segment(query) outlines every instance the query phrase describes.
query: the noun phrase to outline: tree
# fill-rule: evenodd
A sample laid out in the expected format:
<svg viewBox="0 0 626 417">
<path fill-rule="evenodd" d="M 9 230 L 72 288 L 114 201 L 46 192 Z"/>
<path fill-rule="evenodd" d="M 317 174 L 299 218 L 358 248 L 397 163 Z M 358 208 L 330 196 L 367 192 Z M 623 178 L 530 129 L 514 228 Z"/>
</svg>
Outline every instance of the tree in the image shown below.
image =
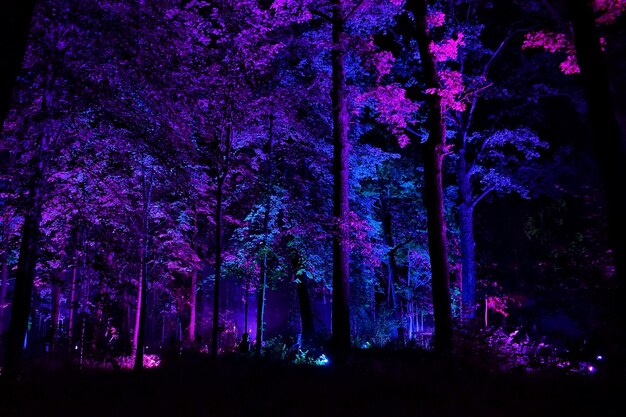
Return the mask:
<svg viewBox="0 0 626 417">
<path fill-rule="evenodd" d="M 424 144 L 424 199 L 427 215 L 429 250 L 432 275 L 433 300 L 435 323 L 435 345 L 437 350 L 442 353 L 448 353 L 452 347 L 452 324 L 450 300 L 450 286 L 448 264 L 448 253 L 443 201 L 442 165 L 446 150 L 446 124 L 441 94 L 429 94 L 426 101 L 429 112 L 426 126 L 428 133 L 428 138 Z M 440 74 L 437 68 L 435 57 L 432 51 L 427 20 L 427 4 L 425 0 L 414 0 L 409 2 L 409 7 L 413 15 L 415 26 L 415 38 L 417 42 L 425 76 L 427 88 L 434 92 L 439 92 L 444 87 L 441 83 Z M 413 140 L 420 140 L 415 136 Z"/>
<path fill-rule="evenodd" d="M 349 154 L 348 127 L 349 123 L 346 99 L 345 62 L 346 35 L 344 27 L 347 14 L 344 2 L 340 0 L 333 0 L 332 5 L 332 39 L 333 45 L 331 54 L 333 83 L 331 93 L 333 112 L 333 176 L 334 180 L 333 203 L 333 211 L 335 227 L 333 233 L 333 294 L 332 335 L 334 348 L 340 353 L 350 348 L 349 282 L 350 264 L 349 235 L 349 172 L 348 168 Z"/>
<path fill-rule="evenodd" d="M 6 0 L 2 5 L 0 12 L 0 54 L 3 58 L 0 64 L 0 129 L 2 129 L 7 113 L 10 107 L 11 98 L 16 78 L 20 72 L 26 48 L 29 30 L 33 14 L 37 0 Z"/>
</svg>

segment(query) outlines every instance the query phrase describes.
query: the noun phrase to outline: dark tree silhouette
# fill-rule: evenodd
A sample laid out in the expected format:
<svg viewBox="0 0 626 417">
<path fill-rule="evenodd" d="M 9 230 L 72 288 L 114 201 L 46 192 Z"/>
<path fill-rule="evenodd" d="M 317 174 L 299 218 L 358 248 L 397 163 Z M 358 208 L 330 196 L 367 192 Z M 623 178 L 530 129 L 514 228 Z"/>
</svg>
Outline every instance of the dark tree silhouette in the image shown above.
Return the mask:
<svg viewBox="0 0 626 417">
<path fill-rule="evenodd" d="M 622 221 L 626 211 L 626 194 L 623 188 L 623 182 L 626 177 L 626 139 L 622 136 L 617 120 L 615 107 L 607 70 L 605 57 L 602 51 L 601 40 L 596 28 L 593 11 L 588 0 L 569 0 L 568 5 L 572 21 L 576 56 L 585 89 L 588 106 L 588 116 L 592 131 L 592 136 L 599 166 L 604 179 L 605 193 L 608 205 L 609 238 L 613 251 L 620 304 L 624 300 L 626 275 L 626 222 Z M 617 328 L 623 329 L 624 315 L 623 311 L 614 313 Z M 616 345 L 622 345 L 625 338 L 622 330 Z"/>
<path fill-rule="evenodd" d="M 442 167 L 445 150 L 446 126 L 441 97 L 435 93 L 427 96 L 428 115 L 427 124 L 429 136 L 424 145 L 424 200 L 427 212 L 429 251 L 432 275 L 433 302 L 435 325 L 435 347 L 439 352 L 446 353 L 450 351 L 452 346 L 452 325 L 450 297 L 446 225 L 444 216 L 442 174 Z M 440 89 L 440 82 L 435 60 L 430 48 L 431 40 L 428 32 L 427 17 L 427 0 L 415 0 L 408 3 L 415 20 L 415 35 L 428 89 Z"/>
<path fill-rule="evenodd" d="M 346 20 L 344 3 L 339 0 L 333 1 L 332 32 L 333 49 L 331 54 L 332 66 L 332 87 L 331 96 L 332 100 L 334 157 L 333 162 L 334 191 L 333 202 L 333 212 L 335 227 L 333 238 L 333 294 L 332 317 L 332 332 L 333 346 L 339 352 L 348 350 L 350 346 L 349 287 L 349 270 L 350 266 L 349 235 L 349 144 L 348 135 L 349 119 L 346 101 L 347 92 L 346 87 L 345 62 L 347 36 L 344 27 Z"/>
<path fill-rule="evenodd" d="M 4 0 L 0 6 L 0 58 L 0 102 L 0 128 L 2 127 L 10 104 L 13 89 L 23 61 L 31 20 L 36 2 L 36 0 Z"/>
</svg>

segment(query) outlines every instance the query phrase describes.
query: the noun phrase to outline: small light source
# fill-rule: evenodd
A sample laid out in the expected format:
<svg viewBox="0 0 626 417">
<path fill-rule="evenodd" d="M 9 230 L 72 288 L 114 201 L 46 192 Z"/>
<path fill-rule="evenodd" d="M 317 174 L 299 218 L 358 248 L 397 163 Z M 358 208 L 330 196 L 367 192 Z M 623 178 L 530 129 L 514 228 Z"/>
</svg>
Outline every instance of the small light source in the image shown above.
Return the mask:
<svg viewBox="0 0 626 417">
<path fill-rule="evenodd" d="M 321 366 L 327 365 L 329 363 L 329 359 L 324 355 L 326 354 L 321 354 L 319 358 L 315 361 L 316 365 Z"/>
<path fill-rule="evenodd" d="M 601 355 L 599 355 L 595 358 L 598 360 L 603 360 L 603 356 Z"/>
<path fill-rule="evenodd" d="M 590 365 L 587 368 L 587 369 L 590 373 L 594 373 L 596 370 L 596 368 L 594 366 Z"/>
</svg>

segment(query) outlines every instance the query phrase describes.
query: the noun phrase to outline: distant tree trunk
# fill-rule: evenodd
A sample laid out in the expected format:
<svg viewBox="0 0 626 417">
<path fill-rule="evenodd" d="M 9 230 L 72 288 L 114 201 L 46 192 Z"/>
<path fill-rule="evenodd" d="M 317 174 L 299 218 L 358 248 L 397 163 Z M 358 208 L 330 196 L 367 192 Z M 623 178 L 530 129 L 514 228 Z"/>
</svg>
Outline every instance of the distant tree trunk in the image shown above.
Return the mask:
<svg viewBox="0 0 626 417">
<path fill-rule="evenodd" d="M 29 208 L 24 218 L 19 256 L 18 260 L 11 315 L 5 353 L 5 363 L 6 375 L 10 378 L 15 378 L 20 369 L 23 348 L 27 330 L 29 316 L 31 308 L 32 291 L 39 252 L 40 227 L 42 204 L 42 194 L 44 181 L 43 172 L 43 163 L 40 159 L 35 165 L 35 169 L 32 175 L 29 188 L 28 203 Z"/>
<path fill-rule="evenodd" d="M 386 305 L 393 311 L 396 305 L 396 301 L 394 284 L 398 281 L 398 272 L 396 258 L 395 244 L 392 232 L 392 217 L 390 203 L 385 197 L 381 196 L 380 201 L 380 213 L 379 213 L 382 226 L 385 243 L 389 248 L 388 254 L 386 292 Z"/>
<path fill-rule="evenodd" d="M 623 219 L 626 208 L 626 194 L 622 183 L 626 177 L 626 137 L 620 131 L 605 60 L 599 35 L 595 27 L 594 16 L 590 3 L 586 0 L 569 0 L 568 3 L 572 17 L 577 61 L 579 65 L 586 92 L 588 107 L 588 115 L 592 130 L 599 168 L 603 176 L 605 192 L 608 207 L 609 239 L 613 250 L 618 288 L 616 301 L 621 305 L 626 295 L 626 223 Z M 615 326 L 618 330 L 614 342 L 617 358 L 620 362 L 616 368 L 622 368 L 626 362 L 623 351 L 626 335 L 624 331 L 624 312 L 623 307 L 621 312 L 614 314 Z"/>
<path fill-rule="evenodd" d="M 249 285 L 250 287 L 249 279 L 250 278 L 246 277 L 245 285 L 244 302 L 244 333 L 248 333 L 248 327 L 249 319 L 248 321 L 249 313 Z"/>
<path fill-rule="evenodd" d="M 586 0 L 569 0 L 572 16 L 577 60 L 580 68 L 587 96 L 589 121 L 593 130 L 593 137 L 600 168 L 604 178 L 606 195 L 609 205 L 609 221 L 611 225 L 609 232 L 618 274 L 622 279 L 626 279 L 626 223 L 621 221 L 626 211 L 626 194 L 623 189 L 623 180 L 626 176 L 626 140 L 620 132 L 606 66 L 606 60 L 603 54 L 599 36 L 595 28 L 594 15 L 589 4 Z"/>
<path fill-rule="evenodd" d="M 429 251 L 431 266 L 434 315 L 435 323 L 435 349 L 441 353 L 447 353 L 451 351 L 452 345 L 452 326 L 446 229 L 443 204 L 442 165 L 444 155 L 446 134 L 446 126 L 440 95 L 433 94 L 427 96 L 427 103 L 429 111 L 427 122 L 429 136 L 424 146 L 424 200 L 427 212 Z M 434 57 L 430 50 L 431 40 L 429 36 L 427 22 L 427 0 L 410 0 L 409 5 L 414 17 L 416 30 L 415 34 L 426 80 L 426 88 L 440 89 L 439 77 Z"/>
<path fill-rule="evenodd" d="M 311 303 L 307 282 L 304 278 L 299 280 L 296 285 L 300 311 L 302 334 L 302 340 L 311 340 L 314 335 L 315 330 L 314 325 Z"/>
<path fill-rule="evenodd" d="M 4 313 L 6 306 L 6 298 L 8 283 L 8 248 L 5 248 L 0 258 L 1 265 L 0 269 L 1 273 L 0 296 L 0 337 L 4 334 Z M 2 344 L 2 340 L 0 339 L 0 344 Z"/>
<path fill-rule="evenodd" d="M 139 371 L 143 368 L 143 364 L 145 340 L 146 315 L 147 311 L 146 305 L 147 301 L 148 250 L 149 242 L 149 226 L 154 170 L 150 167 L 149 175 L 147 179 L 144 171 L 143 178 L 143 204 L 141 234 L 140 261 L 140 273 L 138 287 L 138 292 L 137 307 L 134 338 L 133 342 L 135 354 L 134 370 Z"/>
<path fill-rule="evenodd" d="M 344 26 L 345 22 L 345 3 L 341 0 L 333 0 L 332 27 L 332 50 L 331 54 L 332 70 L 332 87 L 331 91 L 333 124 L 333 176 L 334 180 L 333 207 L 334 224 L 333 243 L 333 292 L 332 315 L 332 344 L 337 353 L 341 355 L 349 350 L 351 343 L 349 301 L 350 303 L 349 284 L 350 255 L 349 242 L 350 237 L 349 230 L 349 140 L 348 136 L 349 122 L 346 100 L 345 58 L 347 37 Z"/>
<path fill-rule="evenodd" d="M 190 321 L 188 329 L 188 340 L 193 343 L 196 338 L 196 323 L 197 301 L 197 281 L 198 271 L 194 268 L 192 272 L 191 279 L 190 298 L 189 302 L 190 306 Z"/>
<path fill-rule="evenodd" d="M 74 327 L 76 308 L 76 287 L 78 275 L 78 251 L 76 249 L 74 253 L 70 286 L 70 298 L 69 303 L 68 326 L 68 349 L 71 351 L 73 344 L 74 331 Z"/>
<path fill-rule="evenodd" d="M 457 161 L 457 179 L 459 186 L 459 192 L 461 201 L 458 207 L 460 240 L 461 262 L 462 266 L 461 277 L 461 282 L 463 306 L 462 305 L 463 317 L 471 319 L 475 317 L 476 301 L 476 274 L 475 251 L 475 244 L 473 224 L 473 192 L 467 167 L 466 154 L 466 150 L 463 145 L 459 150 L 459 155 Z"/>
<path fill-rule="evenodd" d="M 0 52 L 0 77 L 0 129 L 1 130 L 10 105 L 12 94 L 16 79 L 21 69 L 28 38 L 28 34 L 36 0 L 3 0 L 0 9 Z"/>
<path fill-rule="evenodd" d="M 138 289 L 136 305 L 134 330 L 133 337 L 133 354 L 135 358 L 135 362 L 134 365 L 136 370 L 142 369 L 143 363 L 143 354 L 144 356 L 142 327 L 144 322 L 146 297 L 146 285 L 144 264 L 145 254 L 143 250 L 144 245 L 142 243 L 140 251 L 140 267 L 138 283 Z"/>
<path fill-rule="evenodd" d="M 307 280 L 306 277 L 298 277 L 298 271 L 301 267 L 301 258 L 297 250 L 293 250 L 291 254 L 291 266 L 292 282 L 296 282 L 296 288 L 298 300 L 301 323 L 302 337 L 303 340 L 311 340 L 314 335 L 315 330 L 311 303 Z"/>
<path fill-rule="evenodd" d="M 60 309 L 61 291 L 60 282 L 55 280 L 52 284 L 51 328 L 50 343 L 50 351 L 54 353 L 57 349 L 57 344 L 59 337 L 59 327 Z"/>
<path fill-rule="evenodd" d="M 216 210 L 214 218 L 216 231 L 215 232 L 215 252 L 216 256 L 215 263 L 214 286 L 213 309 L 211 351 L 211 357 L 214 362 L 217 358 L 218 349 L 219 327 L 219 306 L 220 296 L 219 292 L 221 275 L 222 259 L 223 217 L 223 190 L 224 184 L 228 170 L 228 164 L 230 156 L 230 151 L 232 143 L 232 122 L 227 123 L 225 135 L 226 144 L 223 164 L 218 162 L 218 172 L 216 196 Z"/>
<path fill-rule="evenodd" d="M 190 311 L 190 321 L 188 331 L 188 340 L 193 344 L 196 340 L 197 307 L 198 289 L 198 271 L 195 266 L 192 271 L 191 280 L 189 301 Z M 194 206 L 193 229 L 192 243 L 195 253 L 198 254 L 198 235 L 197 206 Z"/>
<path fill-rule="evenodd" d="M 269 120 L 268 145 L 265 174 L 266 184 L 266 199 L 264 216 L 263 221 L 263 236 L 261 260 L 260 271 L 260 279 L 258 295 L 257 322 L 256 344 L 255 349 L 257 358 L 260 358 L 262 351 L 263 336 L 264 330 L 265 309 L 267 285 L 267 262 L 270 212 L 271 208 L 272 188 L 273 184 L 272 177 L 272 167 L 273 129 L 273 115 L 270 115 Z"/>
<path fill-rule="evenodd" d="M 219 326 L 219 290 L 221 273 L 222 259 L 222 219 L 223 181 L 218 178 L 216 202 L 215 225 L 216 229 L 215 234 L 215 247 L 216 255 L 215 262 L 214 285 L 213 310 L 211 349 L 211 358 L 215 361 L 217 357 L 218 348 Z"/>
<path fill-rule="evenodd" d="M 257 357 L 261 357 L 263 340 L 265 307 L 267 283 L 267 255 L 269 215 L 270 207 L 270 198 L 268 195 L 268 201 L 266 204 L 263 222 L 263 239 L 261 260 L 260 269 L 260 278 L 258 294 L 257 323 L 256 345 L 255 348 Z"/>
</svg>

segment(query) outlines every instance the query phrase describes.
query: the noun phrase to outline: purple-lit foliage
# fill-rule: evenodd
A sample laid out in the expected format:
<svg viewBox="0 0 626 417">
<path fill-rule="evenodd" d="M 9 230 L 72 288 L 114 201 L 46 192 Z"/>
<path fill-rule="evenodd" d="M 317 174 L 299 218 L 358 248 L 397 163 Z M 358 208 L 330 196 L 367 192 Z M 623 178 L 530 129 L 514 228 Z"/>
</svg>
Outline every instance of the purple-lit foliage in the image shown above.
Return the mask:
<svg viewBox="0 0 626 417">
<path fill-rule="evenodd" d="M 529 110 L 541 100 L 525 91 L 525 75 L 505 77 L 493 70 L 524 42 L 516 32 L 493 28 L 481 20 L 491 6 L 469 1 L 431 2 L 415 33 L 414 2 L 369 0 L 321 1 L 204 1 L 146 0 L 140 1 L 42 0 L 37 10 L 24 66 L 0 142 L 0 151 L 10 150 L 9 169 L 2 168 L 0 205 L 2 280 L 0 307 L 13 295 L 12 351 L 19 352 L 30 319 L 27 347 L 34 350 L 40 342 L 56 353 L 71 351 L 75 359 L 121 356 L 117 363 L 141 368 L 156 350 L 179 342 L 185 348 L 215 354 L 234 349 L 242 333 L 256 328 L 257 347 L 278 345 L 277 333 L 303 334 L 297 362 L 322 364 L 321 351 L 307 357 L 307 349 L 333 329 L 338 333 L 334 348 L 347 349 L 351 337 L 360 345 L 386 345 L 395 340 L 430 340 L 435 309 L 466 318 L 489 300 L 513 299 L 508 287 L 496 290 L 488 282 L 509 279 L 504 267 L 486 262 L 487 244 L 475 256 L 475 236 L 503 226 L 497 218 L 473 217 L 476 204 L 492 206 L 491 194 L 531 197 L 533 180 L 541 176 L 540 156 L 550 151 L 535 131 L 539 127 Z M 579 240 L 554 248 L 550 263 L 540 265 L 540 272 L 579 265 L 572 260 L 579 254 L 589 260 L 599 249 Z M 555 241 L 534 216 L 526 216 L 523 242 L 548 246 Z M 525 46 L 542 46 L 554 52 L 573 49 L 566 38 L 528 35 Z M 512 350 L 529 357 L 528 346 L 495 332 L 485 336 L 495 350 Z M 113 326 L 121 333 L 114 346 L 109 340 Z M 521 274 L 515 276 L 521 288 L 532 279 Z M 545 85 L 531 89 L 537 96 L 551 89 Z M 448 270 L 452 278 L 451 297 L 446 294 Z M 482 280 L 487 290 L 477 296 L 476 287 Z M 4 330 L 7 316 L 0 313 L 0 330 Z M 515 210 L 528 203 L 512 200 Z M 519 64 L 508 58 L 507 69 Z"/>
</svg>

